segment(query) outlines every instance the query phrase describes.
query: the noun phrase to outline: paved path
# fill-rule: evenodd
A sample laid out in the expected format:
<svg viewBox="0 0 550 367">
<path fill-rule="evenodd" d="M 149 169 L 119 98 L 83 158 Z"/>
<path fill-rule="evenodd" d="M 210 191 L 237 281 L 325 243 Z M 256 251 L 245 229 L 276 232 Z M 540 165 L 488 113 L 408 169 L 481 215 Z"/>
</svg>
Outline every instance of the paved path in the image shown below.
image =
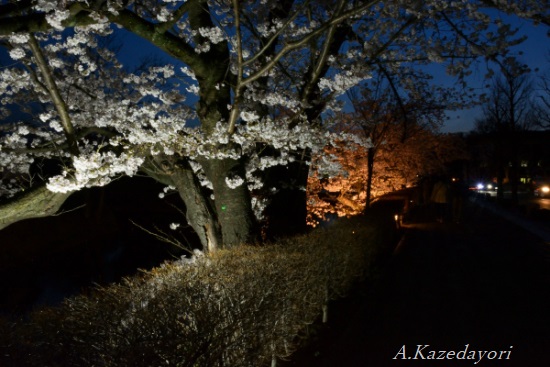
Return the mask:
<svg viewBox="0 0 550 367">
<path fill-rule="evenodd" d="M 333 322 L 315 343 L 297 354 L 286 366 L 314 367 L 397 366 L 535 366 L 539 367 L 550 366 L 550 246 L 523 229 L 495 215 L 485 207 L 467 205 L 462 224 L 442 224 L 425 220 L 419 215 L 406 227 L 404 238 L 395 249 L 381 280 L 358 290 L 353 296 L 336 304 L 333 310 Z M 431 351 L 445 360 L 428 360 Z M 456 356 L 476 358 L 457 360 Z"/>
</svg>

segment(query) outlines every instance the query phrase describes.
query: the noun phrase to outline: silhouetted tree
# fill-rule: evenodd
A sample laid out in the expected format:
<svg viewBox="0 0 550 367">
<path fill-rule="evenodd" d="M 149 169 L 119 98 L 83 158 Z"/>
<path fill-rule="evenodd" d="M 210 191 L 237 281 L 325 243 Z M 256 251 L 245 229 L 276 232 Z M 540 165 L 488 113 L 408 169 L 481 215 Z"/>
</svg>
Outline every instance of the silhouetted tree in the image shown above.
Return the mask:
<svg viewBox="0 0 550 367">
<path fill-rule="evenodd" d="M 394 144 L 397 132 L 400 143 L 404 143 L 420 132 L 427 131 L 437 131 L 442 124 L 444 117 L 444 111 L 454 108 L 458 104 L 463 103 L 452 88 L 433 87 L 429 84 L 427 75 L 418 71 L 409 73 L 406 79 L 401 78 L 380 67 L 377 77 L 349 91 L 348 95 L 353 107 L 353 112 L 342 116 L 340 121 L 349 130 L 355 131 L 371 141 L 371 147 L 367 148 L 366 175 L 366 195 L 365 208 L 370 207 L 375 162 L 379 150 L 387 143 L 390 135 Z"/>
<path fill-rule="evenodd" d="M 510 184 L 512 196 L 512 202 L 518 204 L 519 166 L 517 145 L 518 133 L 532 129 L 535 123 L 534 115 L 535 107 L 533 99 L 534 86 L 531 80 L 526 66 L 517 64 L 512 60 L 506 60 L 502 67 L 501 74 L 493 79 L 489 99 L 483 106 L 483 117 L 476 121 L 476 132 L 494 135 L 495 146 L 494 150 L 497 173 L 497 199 L 502 202 L 505 177 L 506 175 Z"/>
<path fill-rule="evenodd" d="M 539 98 L 536 105 L 536 116 L 535 114 L 536 123 L 541 127 L 546 129 L 550 129 L 550 70 L 548 70 L 539 80 L 537 85 L 540 90 Z"/>
</svg>

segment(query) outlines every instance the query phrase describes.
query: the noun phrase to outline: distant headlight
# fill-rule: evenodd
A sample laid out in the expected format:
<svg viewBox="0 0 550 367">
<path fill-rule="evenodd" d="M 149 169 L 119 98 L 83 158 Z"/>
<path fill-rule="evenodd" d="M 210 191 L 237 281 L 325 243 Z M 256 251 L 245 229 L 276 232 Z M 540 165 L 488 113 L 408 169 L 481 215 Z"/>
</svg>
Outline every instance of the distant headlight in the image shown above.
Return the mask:
<svg viewBox="0 0 550 367">
<path fill-rule="evenodd" d="M 482 183 L 478 183 L 477 186 L 476 186 L 478 190 L 480 190 L 484 189 L 484 185 Z"/>
</svg>

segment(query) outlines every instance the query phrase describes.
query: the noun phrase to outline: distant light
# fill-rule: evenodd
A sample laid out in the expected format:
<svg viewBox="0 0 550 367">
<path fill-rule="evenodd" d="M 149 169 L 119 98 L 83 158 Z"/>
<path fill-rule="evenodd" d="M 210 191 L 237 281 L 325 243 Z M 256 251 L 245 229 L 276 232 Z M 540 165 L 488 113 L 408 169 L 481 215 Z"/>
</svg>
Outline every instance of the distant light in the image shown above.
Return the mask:
<svg viewBox="0 0 550 367">
<path fill-rule="evenodd" d="M 549 193 L 550 191 L 550 187 L 548 186 L 543 186 L 542 188 L 541 186 L 541 191 L 544 193 Z"/>
<path fill-rule="evenodd" d="M 493 186 L 490 184 L 488 184 L 487 187 L 487 189 L 493 189 Z"/>
<path fill-rule="evenodd" d="M 478 190 L 480 190 L 484 189 L 484 185 L 480 183 L 478 183 L 476 187 L 477 187 Z"/>
<path fill-rule="evenodd" d="M 397 214 L 394 215 L 394 220 L 397 221 L 398 221 L 399 217 L 399 215 Z"/>
</svg>

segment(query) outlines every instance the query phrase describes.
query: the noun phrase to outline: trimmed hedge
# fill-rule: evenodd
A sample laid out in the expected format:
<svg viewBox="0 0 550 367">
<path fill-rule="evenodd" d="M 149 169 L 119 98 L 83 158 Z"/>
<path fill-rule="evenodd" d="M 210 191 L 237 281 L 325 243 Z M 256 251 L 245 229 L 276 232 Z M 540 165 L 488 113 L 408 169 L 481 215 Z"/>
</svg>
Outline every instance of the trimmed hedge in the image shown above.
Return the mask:
<svg viewBox="0 0 550 367">
<path fill-rule="evenodd" d="M 320 316 L 330 300 L 345 295 L 356 280 L 366 277 L 381 246 L 380 229 L 360 218 L 339 221 L 329 229 L 317 229 L 306 235 L 286 239 L 268 246 L 242 246 L 229 250 L 223 250 L 207 256 L 199 253 L 192 257 L 168 263 L 117 284 L 95 290 L 91 295 L 68 298 L 61 307 L 40 310 L 32 314 L 29 320 L 16 324 L 0 323 L 0 365 L 13 366 L 220 366 L 266 366 L 288 356 L 296 349 L 297 335 Z"/>
</svg>

